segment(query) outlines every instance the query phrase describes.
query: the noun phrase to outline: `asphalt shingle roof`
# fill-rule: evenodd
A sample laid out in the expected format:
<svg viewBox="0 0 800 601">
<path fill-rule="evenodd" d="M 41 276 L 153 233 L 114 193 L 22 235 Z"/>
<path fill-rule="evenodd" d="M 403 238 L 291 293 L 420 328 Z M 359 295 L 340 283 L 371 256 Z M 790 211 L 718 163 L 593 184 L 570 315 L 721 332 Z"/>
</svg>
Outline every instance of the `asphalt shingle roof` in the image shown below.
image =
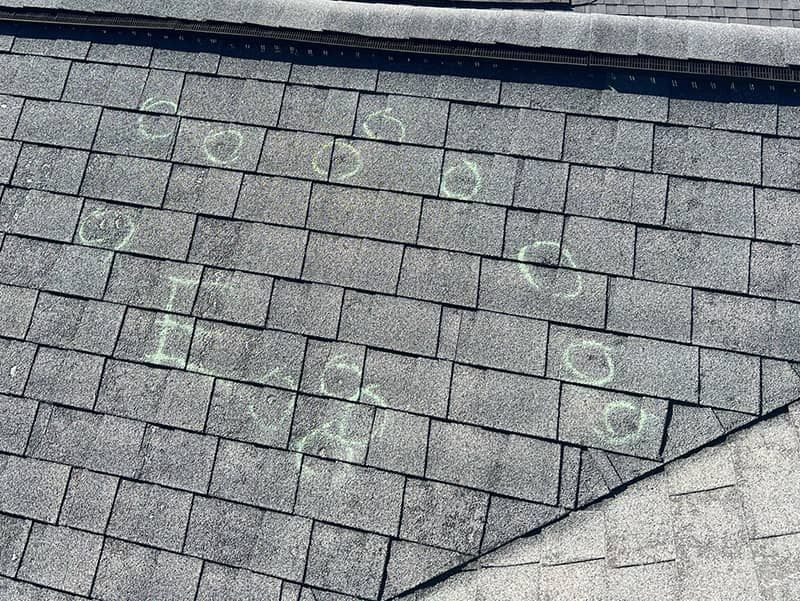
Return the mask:
<svg viewBox="0 0 800 601">
<path fill-rule="evenodd" d="M 9 40 L 0 55 L 0 369 L 0 591 L 5 599 L 258 599 L 267 601 L 389 599 L 599 498 L 685 454 L 800 397 L 800 307 L 797 292 L 798 203 L 796 100 L 763 87 L 763 97 L 735 87 L 724 96 L 677 91 L 670 75 L 632 89 L 606 72 L 600 85 L 589 76 L 497 71 L 361 60 L 353 63 L 257 48 L 233 51 L 151 40 L 116 46 L 104 35 L 51 38 L 7 25 Z M 738 61 L 752 34 L 731 29 Z M 576 28 L 603 22 L 573 15 Z M 780 51 L 800 45 L 791 35 Z"/>
</svg>

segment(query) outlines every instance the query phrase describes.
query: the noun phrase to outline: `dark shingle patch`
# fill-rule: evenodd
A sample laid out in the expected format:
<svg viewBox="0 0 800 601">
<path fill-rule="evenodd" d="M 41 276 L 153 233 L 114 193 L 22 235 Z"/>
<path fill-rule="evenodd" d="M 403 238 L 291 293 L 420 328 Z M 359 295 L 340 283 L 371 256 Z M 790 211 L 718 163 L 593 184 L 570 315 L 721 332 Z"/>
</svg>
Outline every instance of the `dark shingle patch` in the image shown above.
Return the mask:
<svg viewBox="0 0 800 601">
<path fill-rule="evenodd" d="M 19 155 L 12 183 L 16 186 L 44 190 L 66 194 L 77 194 L 89 156 L 88 152 L 70 149 L 39 146 L 28 144 L 24 144 Z"/>
<path fill-rule="evenodd" d="M 201 279 L 202 266 L 162 260 L 157 260 L 120 253 L 116 255 L 104 299 L 118 303 L 152 309 L 158 309 L 178 313 L 191 313 L 194 299 Z"/>
<path fill-rule="evenodd" d="M 441 197 L 472 202 L 505 205 L 512 204 L 516 186 L 523 195 L 527 192 L 523 189 L 531 182 L 525 177 L 518 183 L 521 161 L 504 155 L 457 152 L 446 150 L 440 179 L 438 193 Z M 554 189 L 549 192 L 557 194 Z"/>
<path fill-rule="evenodd" d="M 144 437 L 139 450 L 139 462 L 137 466 L 135 477 L 149 482 L 199 493 L 206 493 L 211 474 L 217 442 L 216 437 L 148 425 L 144 433 Z"/>
<path fill-rule="evenodd" d="M 271 289 L 273 280 L 269 277 L 247 273 L 206 268 L 203 277 L 194 307 L 194 314 L 199 317 L 234 322 L 256 326 L 264 325 L 270 301 Z"/>
<path fill-rule="evenodd" d="M 352 135 L 358 100 L 357 92 L 305 86 L 290 86 L 286 88 L 281 108 L 279 125 L 284 128 L 338 135 Z"/>
<path fill-rule="evenodd" d="M 105 109 L 102 116 L 93 148 L 97 151 L 155 159 L 168 159 L 170 155 L 174 138 L 178 125 L 178 119 L 171 116 L 112 110 Z"/>
<path fill-rule="evenodd" d="M 110 515 L 119 480 L 117 477 L 76 468 L 72 471 L 58 524 L 98 533 L 104 532 Z"/>
<path fill-rule="evenodd" d="M 133 109 L 139 107 L 139 100 L 146 82 L 148 74 L 147 69 L 118 65 L 91 63 L 73 63 L 66 85 L 63 96 L 64 100 L 102 105 L 113 107 Z"/>
<path fill-rule="evenodd" d="M 392 95 L 375 95 L 362 93 L 359 98 L 354 135 L 373 139 L 436 146 L 440 146 L 444 143 L 449 105 L 447 101 Z"/>
<path fill-rule="evenodd" d="M 343 288 L 319 284 L 293 282 L 278 279 L 273 289 L 270 309 L 267 327 L 314 336 L 330 338 L 336 337 L 343 296 Z"/>
<path fill-rule="evenodd" d="M 182 115 L 199 118 L 267 126 L 276 126 L 284 85 L 250 80 L 219 77 L 209 77 L 194 75 L 187 75 L 181 99 L 179 110 Z"/>
<path fill-rule="evenodd" d="M 81 198 L 39 191 L 14 188 L 6 188 L 0 203 L 0 228 L 5 232 L 38 237 L 67 242 L 72 240 L 82 205 Z"/>
<path fill-rule="evenodd" d="M 212 378 L 197 374 L 118 361 L 109 361 L 104 373 L 97 400 L 97 411 L 182 428 L 202 431 L 211 395 L 212 385 Z"/>
<path fill-rule="evenodd" d="M 220 169 L 174 165 L 169 182 L 164 203 L 165 208 L 197 213 L 221 216 L 232 216 L 242 180 L 242 173 Z"/>
<path fill-rule="evenodd" d="M 18 454 L 24 453 L 30 431 L 34 421 L 38 405 L 36 402 L 7 396 L 0 396 L 0 451 Z M 4 560 L 0 551 L 0 573 L 3 573 Z"/>
<path fill-rule="evenodd" d="M 311 182 L 295 179 L 253 175 L 244 175 L 244 180 L 240 192 L 235 215 L 238 218 L 276 224 L 303 227 L 305 223 L 307 208 L 311 187 Z"/>
<path fill-rule="evenodd" d="M 800 293 L 798 293 L 798 284 L 800 284 L 800 269 L 798 263 L 800 247 L 793 245 L 792 246 L 755 242 L 751 245 L 751 271 L 749 292 L 758 296 L 796 301 L 800 300 Z"/>
<path fill-rule="evenodd" d="M 37 98 L 56 99 L 60 98 L 70 66 L 69 61 L 46 57 L 6 54 L 1 54 L 0 59 L 0 88 L 4 93 Z"/>
<path fill-rule="evenodd" d="M 220 167 L 250 170 L 255 169 L 264 139 L 264 129 L 253 127 L 182 119 L 177 136 L 173 157 L 175 161 L 214 167 Z"/>
<path fill-rule="evenodd" d="M 31 398 L 87 409 L 93 409 L 104 366 L 104 358 L 96 355 L 45 347 L 41 347 L 36 356 L 24 393 Z"/>
<path fill-rule="evenodd" d="M 160 206 L 163 200 L 171 167 L 165 162 L 116 155 L 92 154 L 86 169 L 85 178 L 81 187 L 82 194 L 96 198 L 147 206 Z"/>
</svg>

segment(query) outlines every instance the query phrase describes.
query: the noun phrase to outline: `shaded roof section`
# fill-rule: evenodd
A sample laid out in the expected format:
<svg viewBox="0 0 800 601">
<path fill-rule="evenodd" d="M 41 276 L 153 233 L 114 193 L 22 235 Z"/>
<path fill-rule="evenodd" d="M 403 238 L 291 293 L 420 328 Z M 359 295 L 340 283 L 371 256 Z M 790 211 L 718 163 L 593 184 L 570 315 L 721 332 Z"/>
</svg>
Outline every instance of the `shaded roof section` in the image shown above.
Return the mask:
<svg viewBox="0 0 800 601">
<path fill-rule="evenodd" d="M 795 88 L 750 82 L 686 79 L 612 71 L 504 69 L 461 63 L 454 74 L 441 57 L 401 56 L 379 61 L 367 52 L 344 64 L 339 53 L 277 43 L 262 47 L 140 33 L 96 32 L 88 37 L 5 26 L 0 42 L 0 285 L 0 372 L 7 374 L 0 399 L 0 510 L 23 546 L 2 569 L 26 585 L 60 590 L 53 598 L 195 599 L 236 586 L 259 587 L 259 598 L 275 601 L 304 585 L 319 599 L 388 599 L 617 490 L 635 479 L 800 397 L 799 213 L 800 155 Z"/>
</svg>

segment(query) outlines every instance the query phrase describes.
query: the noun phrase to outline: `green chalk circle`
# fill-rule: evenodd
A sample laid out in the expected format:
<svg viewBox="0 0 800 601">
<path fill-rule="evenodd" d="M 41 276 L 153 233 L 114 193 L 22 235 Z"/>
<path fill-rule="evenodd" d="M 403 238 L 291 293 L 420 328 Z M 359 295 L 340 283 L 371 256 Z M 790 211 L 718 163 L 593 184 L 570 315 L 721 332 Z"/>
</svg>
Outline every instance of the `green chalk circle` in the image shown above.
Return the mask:
<svg viewBox="0 0 800 601">
<path fill-rule="evenodd" d="M 610 445 L 615 447 L 633 444 L 639 441 L 655 420 L 655 416 L 646 411 L 639 406 L 629 401 L 620 400 L 607 403 L 603 409 L 600 420 L 600 427 L 595 427 L 594 431 L 601 440 Z M 617 420 L 622 421 L 622 425 L 614 425 Z"/>
<path fill-rule="evenodd" d="M 345 180 L 359 173 L 363 167 L 363 160 L 361 151 L 351 144 L 339 140 L 335 147 L 335 150 L 343 150 L 347 153 L 352 164 L 350 167 L 334 172 L 333 167 L 333 157 L 329 151 L 334 147 L 334 142 L 328 142 L 322 145 L 315 153 L 312 157 L 312 170 L 321 177 L 324 178 L 330 175 L 330 179 Z M 324 161 L 330 156 L 330 169 L 323 169 Z"/>
<path fill-rule="evenodd" d="M 203 140 L 202 148 L 206 158 L 210 162 L 219 165 L 226 165 L 234 162 L 239 159 L 239 151 L 243 143 L 243 135 L 238 129 L 229 128 L 228 129 L 216 130 L 209 133 Z"/>
<path fill-rule="evenodd" d="M 145 121 L 147 117 L 157 119 L 158 117 L 154 115 L 140 115 L 137 120 L 137 130 L 140 136 L 146 139 L 161 139 L 169 137 L 173 135 L 176 127 L 172 125 L 169 130 L 160 131 L 150 131 L 145 125 Z M 173 101 L 151 97 L 143 102 L 139 110 L 144 111 L 153 111 L 159 107 L 168 107 L 173 114 L 177 109 L 177 104 Z"/>
<path fill-rule="evenodd" d="M 326 396 L 341 396 L 341 392 L 337 395 L 335 390 L 331 390 L 332 385 L 341 387 L 345 382 L 345 378 L 346 374 L 352 374 L 357 381 L 354 392 L 344 398 L 350 401 L 358 401 L 360 396 L 360 388 L 362 372 L 361 367 L 353 362 L 345 355 L 341 354 L 337 354 L 327 361 L 322 371 L 320 378 L 320 393 Z M 339 371 L 338 376 L 332 375 L 333 370 Z"/>
<path fill-rule="evenodd" d="M 457 165 L 450 166 L 442 174 L 441 185 L 440 187 L 442 196 L 462 200 L 471 200 L 481 191 L 482 185 L 482 177 L 477 163 L 463 158 Z"/>
<path fill-rule="evenodd" d="M 538 290 L 542 288 L 540 280 L 526 263 L 529 261 L 529 253 L 534 250 L 548 248 L 553 248 L 563 256 L 565 265 L 573 269 L 577 267 L 568 249 L 562 249 L 559 243 L 551 241 L 536 241 L 531 244 L 521 247 L 517 253 L 516 258 L 518 262 L 518 267 L 523 277 L 531 287 Z M 575 277 L 575 283 L 573 289 L 567 292 L 550 291 L 553 296 L 566 299 L 573 299 L 579 296 L 583 290 L 583 278 L 581 273 L 574 273 Z"/>
<path fill-rule="evenodd" d="M 369 114 L 365 119 L 362 125 L 362 130 L 366 136 L 372 139 L 381 139 L 401 142 L 405 140 L 406 130 L 406 125 L 402 120 L 392 115 L 392 108 L 388 107 Z M 379 132 L 385 129 L 395 130 L 398 136 L 379 136 Z"/>
<path fill-rule="evenodd" d="M 582 339 L 578 341 L 570 343 L 564 351 L 562 355 L 563 364 L 568 371 L 577 379 L 583 383 L 598 386 L 602 386 L 612 381 L 615 375 L 615 368 L 612 354 L 609 348 L 605 345 L 596 341 L 586 339 Z M 593 353 L 599 352 L 603 356 L 604 372 L 602 375 L 594 375 L 577 367 L 574 362 L 574 353 L 589 353 L 590 358 Z"/>
<path fill-rule="evenodd" d="M 83 219 L 78 229 L 78 237 L 80 242 L 85 245 L 105 247 L 117 250 L 124 248 L 130 241 L 136 230 L 135 225 L 130 217 L 121 211 L 114 209 L 97 208 L 91 211 L 87 217 Z"/>
</svg>

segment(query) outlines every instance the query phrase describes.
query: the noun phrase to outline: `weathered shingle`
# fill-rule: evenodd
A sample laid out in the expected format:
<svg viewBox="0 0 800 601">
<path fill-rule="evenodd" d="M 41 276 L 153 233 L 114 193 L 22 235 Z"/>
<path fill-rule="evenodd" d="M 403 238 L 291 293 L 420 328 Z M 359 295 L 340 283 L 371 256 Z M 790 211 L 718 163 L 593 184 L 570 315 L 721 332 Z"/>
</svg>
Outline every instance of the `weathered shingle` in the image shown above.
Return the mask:
<svg viewBox="0 0 800 601">
<path fill-rule="evenodd" d="M 133 204 L 158 207 L 162 204 L 170 172 L 170 164 L 163 162 L 116 155 L 92 154 L 87 165 L 85 177 L 81 186 L 81 194 L 100 199 L 118 201 Z"/>
<path fill-rule="evenodd" d="M 81 200 L 77 197 L 19 188 L 5 188 L 0 205 L 0 227 L 5 232 L 37 237 L 66 242 L 72 241 L 82 204 Z"/>
<path fill-rule="evenodd" d="M 222 77 L 210 77 L 198 75 L 188 75 L 186 79 L 179 109 L 182 114 L 197 118 L 269 126 L 276 126 L 284 85 L 248 79 L 238 79 Z"/>
<path fill-rule="evenodd" d="M 564 143 L 564 159 L 574 162 L 600 166 L 624 168 L 649 171 L 651 167 L 651 151 L 653 144 L 653 124 L 629 121 L 604 119 L 580 116 L 568 116 L 566 124 L 566 131 Z"/>
<path fill-rule="evenodd" d="M 93 409 L 105 363 L 104 358 L 97 355 L 45 347 L 41 347 L 36 355 L 24 393 L 31 398 L 87 409 Z"/>
<path fill-rule="evenodd" d="M 30 144 L 24 144 L 19 154 L 11 183 L 16 186 L 43 190 L 65 194 L 77 194 L 89 156 L 88 152 L 73 149 L 38 146 Z M 8 143 L 0 147 L 7 146 L 3 153 L 13 152 L 15 158 L 18 148 L 8 147 Z M 4 169 L 0 168 L 0 180 Z"/>
<path fill-rule="evenodd" d="M 123 108 L 138 108 L 139 99 L 145 86 L 148 73 L 147 69 L 120 65 L 89 63 L 78 63 L 73 63 L 65 88 L 63 96 L 64 100 Z"/>
<path fill-rule="evenodd" d="M 243 181 L 236 208 L 235 216 L 238 218 L 275 224 L 302 227 L 306 224 L 306 217 L 311 187 L 309 182 L 301 180 L 277 177 L 250 175 L 245 175 Z M 221 196 L 232 205 L 236 200 L 235 195 L 231 196 L 230 192 Z M 208 184 L 204 184 L 202 189 L 207 189 Z"/>
<path fill-rule="evenodd" d="M 475 306 L 477 301 L 480 261 L 479 257 L 456 252 L 414 248 L 407 248 L 404 254 L 398 286 L 398 293 L 405 296 L 444 303 L 468 306 Z"/>
<path fill-rule="evenodd" d="M 182 119 L 176 136 L 173 160 L 197 165 L 254 170 L 258 162 L 259 155 L 264 141 L 265 132 L 262 128 L 187 119 Z"/>
<path fill-rule="evenodd" d="M 25 103 L 14 138 L 28 142 L 41 143 L 84 149 L 91 148 L 100 117 L 100 108 L 62 102 L 53 102 L 30 100 Z"/>
<path fill-rule="evenodd" d="M 356 114 L 356 108 L 358 101 L 358 96 L 357 92 L 315 87 L 290 85 L 286 87 L 281 107 L 279 125 L 283 128 L 337 135 L 351 135 Z"/>
</svg>

